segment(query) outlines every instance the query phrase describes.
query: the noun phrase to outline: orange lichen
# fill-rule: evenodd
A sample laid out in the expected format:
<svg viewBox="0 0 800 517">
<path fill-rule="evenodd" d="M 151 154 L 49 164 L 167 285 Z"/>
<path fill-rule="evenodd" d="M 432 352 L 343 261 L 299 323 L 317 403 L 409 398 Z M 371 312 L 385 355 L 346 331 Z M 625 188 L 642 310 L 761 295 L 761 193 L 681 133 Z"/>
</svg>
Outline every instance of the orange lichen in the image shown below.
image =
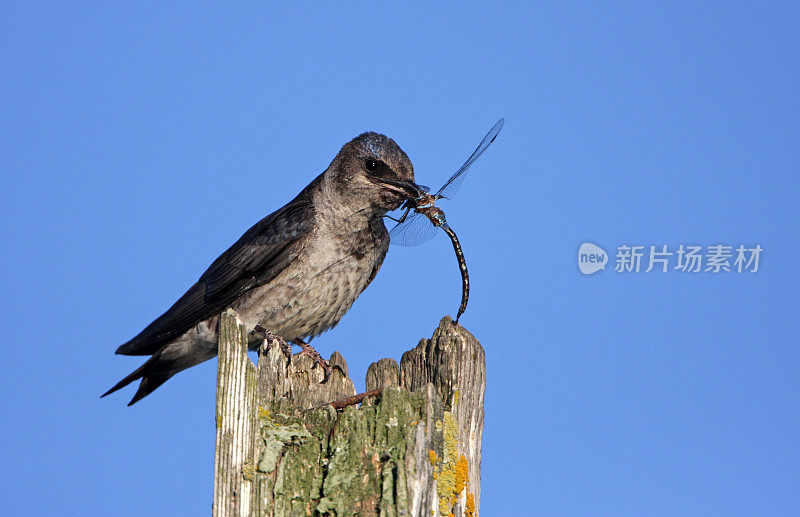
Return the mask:
<svg viewBox="0 0 800 517">
<path fill-rule="evenodd" d="M 437 456 L 433 451 L 429 451 L 429 459 L 437 458 L 433 475 L 437 483 L 437 493 L 439 497 L 439 509 L 440 515 L 445 516 L 449 515 L 457 503 L 469 480 L 469 463 L 464 455 L 458 453 L 458 430 L 456 420 L 452 412 L 445 411 L 442 428 L 444 441 L 442 458 Z"/>
<path fill-rule="evenodd" d="M 466 513 L 467 517 L 471 517 L 474 515 L 475 509 L 475 503 L 474 494 L 470 493 L 467 493 L 466 508 Z"/>
<path fill-rule="evenodd" d="M 456 496 L 461 493 L 464 488 L 468 482 L 469 470 L 468 462 L 463 454 L 460 456 L 456 465 L 456 472 L 455 479 L 456 483 L 455 490 Z"/>
<path fill-rule="evenodd" d="M 430 450 L 429 453 L 429 460 L 432 465 L 435 465 L 438 459 L 436 452 L 434 450 Z"/>
</svg>

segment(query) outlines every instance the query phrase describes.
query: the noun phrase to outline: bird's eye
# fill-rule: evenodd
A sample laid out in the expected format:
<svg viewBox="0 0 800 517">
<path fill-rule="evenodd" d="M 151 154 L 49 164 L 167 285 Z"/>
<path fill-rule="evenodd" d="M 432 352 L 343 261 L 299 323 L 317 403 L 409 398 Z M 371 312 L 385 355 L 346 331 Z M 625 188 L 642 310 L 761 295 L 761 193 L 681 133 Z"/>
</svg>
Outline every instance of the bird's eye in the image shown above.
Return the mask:
<svg viewBox="0 0 800 517">
<path fill-rule="evenodd" d="M 378 170 L 379 166 L 377 161 L 376 160 L 368 159 L 365 163 L 365 167 L 367 171 L 371 172 L 375 172 Z"/>
</svg>

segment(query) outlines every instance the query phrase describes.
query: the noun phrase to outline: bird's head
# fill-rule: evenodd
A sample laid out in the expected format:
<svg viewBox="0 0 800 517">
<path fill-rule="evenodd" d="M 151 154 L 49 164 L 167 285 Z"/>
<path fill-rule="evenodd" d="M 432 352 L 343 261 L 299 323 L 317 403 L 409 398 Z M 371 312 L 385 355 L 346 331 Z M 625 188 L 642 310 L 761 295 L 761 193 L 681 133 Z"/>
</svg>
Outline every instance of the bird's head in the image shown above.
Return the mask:
<svg viewBox="0 0 800 517">
<path fill-rule="evenodd" d="M 399 208 L 405 201 L 416 197 L 422 192 L 414 181 L 414 172 L 412 163 L 404 151 L 390 138 L 384 135 L 372 132 L 366 132 L 353 139 L 343 147 L 334 162 L 334 184 L 341 195 L 360 201 L 382 215 L 389 211 Z"/>
</svg>

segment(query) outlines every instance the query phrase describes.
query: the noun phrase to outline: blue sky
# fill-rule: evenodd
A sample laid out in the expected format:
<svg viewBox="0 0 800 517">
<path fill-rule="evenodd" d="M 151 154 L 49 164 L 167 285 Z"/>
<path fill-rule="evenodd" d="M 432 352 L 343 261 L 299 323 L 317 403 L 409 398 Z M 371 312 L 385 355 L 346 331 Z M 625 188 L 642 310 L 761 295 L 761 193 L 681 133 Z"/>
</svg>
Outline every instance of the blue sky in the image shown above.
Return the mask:
<svg viewBox="0 0 800 517">
<path fill-rule="evenodd" d="M 201 515 L 211 510 L 215 361 L 181 373 L 132 409 L 125 406 L 133 390 L 100 400 L 97 396 L 142 362 L 113 351 L 163 311 L 249 226 L 287 201 L 327 166 L 342 144 L 366 129 L 392 136 L 412 159 L 419 182 L 436 187 L 453 173 L 500 115 L 508 120 L 498 140 L 475 165 L 455 200 L 442 204 L 465 249 L 473 293 L 462 322 L 486 347 L 488 378 L 483 456 L 483 515 L 797 515 L 800 511 L 800 406 L 797 242 L 800 22 L 798 4 L 763 2 L 717 6 L 688 3 L 516 5 L 414 3 L 393 9 L 360 3 L 347 7 L 138 3 L 72 6 L 25 2 L 0 7 L 0 182 L 3 357 L 0 364 L 3 511 L 10 515 Z M 337 327 L 313 342 L 321 352 L 342 351 L 360 388 L 369 362 L 402 354 L 458 307 L 461 282 L 448 240 L 442 235 L 422 247 L 392 247 L 379 275 Z M 600 273 L 584 277 L 577 268 L 577 248 L 588 240 L 615 254 L 617 245 L 760 245 L 763 249 L 758 273 Z"/>
</svg>

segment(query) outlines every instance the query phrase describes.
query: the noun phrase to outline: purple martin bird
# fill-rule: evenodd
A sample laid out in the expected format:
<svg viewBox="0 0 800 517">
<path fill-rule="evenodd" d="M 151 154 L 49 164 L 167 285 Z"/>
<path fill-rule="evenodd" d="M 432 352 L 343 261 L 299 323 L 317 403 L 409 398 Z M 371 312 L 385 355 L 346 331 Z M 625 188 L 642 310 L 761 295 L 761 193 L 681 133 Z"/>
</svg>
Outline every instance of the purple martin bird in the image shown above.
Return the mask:
<svg viewBox="0 0 800 517">
<path fill-rule="evenodd" d="M 116 354 L 151 356 L 145 363 L 110 389 L 103 397 L 141 378 L 138 390 L 128 405 L 132 405 L 153 391 L 175 374 L 216 356 L 219 314 L 229 307 L 236 310 L 248 333 L 248 346 L 255 350 L 269 334 L 313 351 L 304 341 L 334 327 L 377 274 L 389 247 L 389 235 L 383 221 L 384 216 L 420 194 L 420 187 L 415 184 L 413 167 L 407 155 L 391 138 L 368 131 L 344 145 L 327 169 L 287 204 L 257 223 L 211 264 L 195 284 L 168 310 L 132 339 L 117 349 Z"/>
</svg>

